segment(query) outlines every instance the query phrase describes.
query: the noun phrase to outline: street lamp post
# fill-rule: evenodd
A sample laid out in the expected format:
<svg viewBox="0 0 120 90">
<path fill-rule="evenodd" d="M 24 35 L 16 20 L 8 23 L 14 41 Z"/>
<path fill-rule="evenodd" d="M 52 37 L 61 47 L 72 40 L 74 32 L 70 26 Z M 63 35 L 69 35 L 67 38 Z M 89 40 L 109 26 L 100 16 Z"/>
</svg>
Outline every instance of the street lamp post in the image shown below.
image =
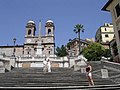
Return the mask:
<svg viewBox="0 0 120 90">
<path fill-rule="evenodd" d="M 14 48 L 13 55 L 15 58 L 15 48 L 16 38 L 13 38 Z"/>
<path fill-rule="evenodd" d="M 13 38 L 14 48 L 13 55 L 15 60 L 14 65 L 15 68 L 16 62 L 15 52 L 15 48 L 16 38 Z"/>
</svg>

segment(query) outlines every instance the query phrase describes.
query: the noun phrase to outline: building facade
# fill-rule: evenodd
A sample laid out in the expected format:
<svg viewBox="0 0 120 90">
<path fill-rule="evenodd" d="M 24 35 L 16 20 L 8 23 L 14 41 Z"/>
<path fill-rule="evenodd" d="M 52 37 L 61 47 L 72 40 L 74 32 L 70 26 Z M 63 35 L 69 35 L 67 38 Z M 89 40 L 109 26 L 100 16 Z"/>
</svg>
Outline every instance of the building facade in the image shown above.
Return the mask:
<svg viewBox="0 0 120 90">
<path fill-rule="evenodd" d="M 112 21 L 114 28 L 115 34 L 115 38 L 117 46 L 118 52 L 118 56 L 117 56 L 120 62 L 120 0 L 109 0 L 104 6 L 102 9 L 102 10 L 111 12 L 112 17 Z"/>
<path fill-rule="evenodd" d="M 79 54 L 79 42 L 80 44 L 80 51 L 82 51 L 82 49 L 83 49 L 89 45 L 90 44 L 92 44 L 90 43 L 95 41 L 93 39 L 89 39 L 87 38 L 84 40 L 80 39 L 80 42 L 78 38 L 74 38 L 74 39 L 69 41 L 67 44 L 68 53 L 70 57 L 78 56 Z"/>
<path fill-rule="evenodd" d="M 95 41 L 100 43 L 107 49 L 109 49 L 109 42 L 113 39 L 115 34 L 114 33 L 113 25 L 110 23 L 105 23 L 104 25 L 99 27 L 96 33 L 95 37 Z"/>
<path fill-rule="evenodd" d="M 38 51 L 40 51 L 39 48 L 40 46 L 41 48 L 40 47 L 41 51 L 41 52 L 39 52 L 40 53 L 43 55 L 41 56 L 47 56 L 45 57 L 54 56 L 55 52 L 55 38 L 54 34 L 55 28 L 54 24 L 52 20 L 48 20 L 45 24 L 45 33 L 46 31 L 45 35 L 41 35 L 41 29 L 39 29 L 39 33 L 38 36 L 35 35 L 36 31 L 36 25 L 34 21 L 30 20 L 31 21 L 28 21 L 25 27 L 25 33 L 26 31 L 25 38 L 25 43 L 24 41 L 23 45 L 16 45 L 16 44 L 12 46 L 0 46 L 0 54 L 8 57 L 8 56 L 10 57 L 14 55 L 17 57 L 30 57 L 39 56 L 39 53 L 38 55 Z M 41 28 L 41 23 L 40 21 L 39 28 Z"/>
</svg>

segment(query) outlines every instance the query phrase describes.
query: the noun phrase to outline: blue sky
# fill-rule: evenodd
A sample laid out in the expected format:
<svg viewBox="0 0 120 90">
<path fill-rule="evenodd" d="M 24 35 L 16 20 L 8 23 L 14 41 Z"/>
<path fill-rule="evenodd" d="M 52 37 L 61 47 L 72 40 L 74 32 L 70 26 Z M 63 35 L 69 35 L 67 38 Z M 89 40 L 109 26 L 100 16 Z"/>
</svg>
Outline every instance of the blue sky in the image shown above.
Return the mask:
<svg viewBox="0 0 120 90">
<path fill-rule="evenodd" d="M 38 25 L 40 18 L 42 22 L 42 33 L 44 36 L 45 27 L 45 23 L 48 19 L 52 19 L 54 21 L 55 29 L 55 40 L 56 46 L 58 46 L 65 45 L 69 40 L 77 37 L 77 34 L 73 32 L 74 27 L 76 24 L 80 24 L 84 25 L 84 29 L 85 29 L 84 33 L 81 33 L 81 37 L 82 39 L 89 38 L 94 38 L 95 36 L 95 34 L 98 28 L 105 23 L 110 23 L 112 22 L 111 18 L 111 14 L 108 12 L 102 11 L 101 9 L 105 4 L 108 0 L 0 0 L 0 45 L 13 45 L 13 39 L 14 37 L 17 39 L 16 44 L 21 45 L 24 43 L 25 39 L 24 37 L 26 33 L 25 27 L 27 22 L 30 20 L 33 20 L 36 24 L 37 29 L 36 36 L 39 34 L 37 34 L 38 30 Z"/>
</svg>

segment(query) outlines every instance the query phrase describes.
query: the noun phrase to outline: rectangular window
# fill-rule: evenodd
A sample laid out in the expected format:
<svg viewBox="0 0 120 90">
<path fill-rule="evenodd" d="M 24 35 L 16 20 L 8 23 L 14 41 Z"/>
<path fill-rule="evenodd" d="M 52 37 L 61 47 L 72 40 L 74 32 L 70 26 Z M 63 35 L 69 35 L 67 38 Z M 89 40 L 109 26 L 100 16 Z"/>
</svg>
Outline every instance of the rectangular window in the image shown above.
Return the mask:
<svg viewBox="0 0 120 90">
<path fill-rule="evenodd" d="M 107 33 L 105 36 L 106 37 L 108 37 Z"/>
<path fill-rule="evenodd" d="M 118 31 L 119 39 L 120 41 L 120 30 Z"/>
<path fill-rule="evenodd" d="M 106 31 L 107 31 L 106 27 L 105 30 Z"/>
<path fill-rule="evenodd" d="M 117 17 L 119 17 L 120 15 L 120 7 L 118 3 L 115 8 L 116 10 Z"/>
</svg>

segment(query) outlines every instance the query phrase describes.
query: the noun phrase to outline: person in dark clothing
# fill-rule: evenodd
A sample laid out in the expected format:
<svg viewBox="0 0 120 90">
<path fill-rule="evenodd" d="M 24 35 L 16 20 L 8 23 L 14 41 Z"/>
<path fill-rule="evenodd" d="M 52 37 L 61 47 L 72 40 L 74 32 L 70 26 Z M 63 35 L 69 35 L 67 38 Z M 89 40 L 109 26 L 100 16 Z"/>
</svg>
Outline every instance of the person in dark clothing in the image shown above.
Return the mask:
<svg viewBox="0 0 120 90">
<path fill-rule="evenodd" d="M 89 86 L 94 85 L 94 82 L 92 78 L 92 71 L 91 73 L 92 69 L 91 65 L 87 63 L 86 71 L 86 75 L 89 83 Z"/>
</svg>

